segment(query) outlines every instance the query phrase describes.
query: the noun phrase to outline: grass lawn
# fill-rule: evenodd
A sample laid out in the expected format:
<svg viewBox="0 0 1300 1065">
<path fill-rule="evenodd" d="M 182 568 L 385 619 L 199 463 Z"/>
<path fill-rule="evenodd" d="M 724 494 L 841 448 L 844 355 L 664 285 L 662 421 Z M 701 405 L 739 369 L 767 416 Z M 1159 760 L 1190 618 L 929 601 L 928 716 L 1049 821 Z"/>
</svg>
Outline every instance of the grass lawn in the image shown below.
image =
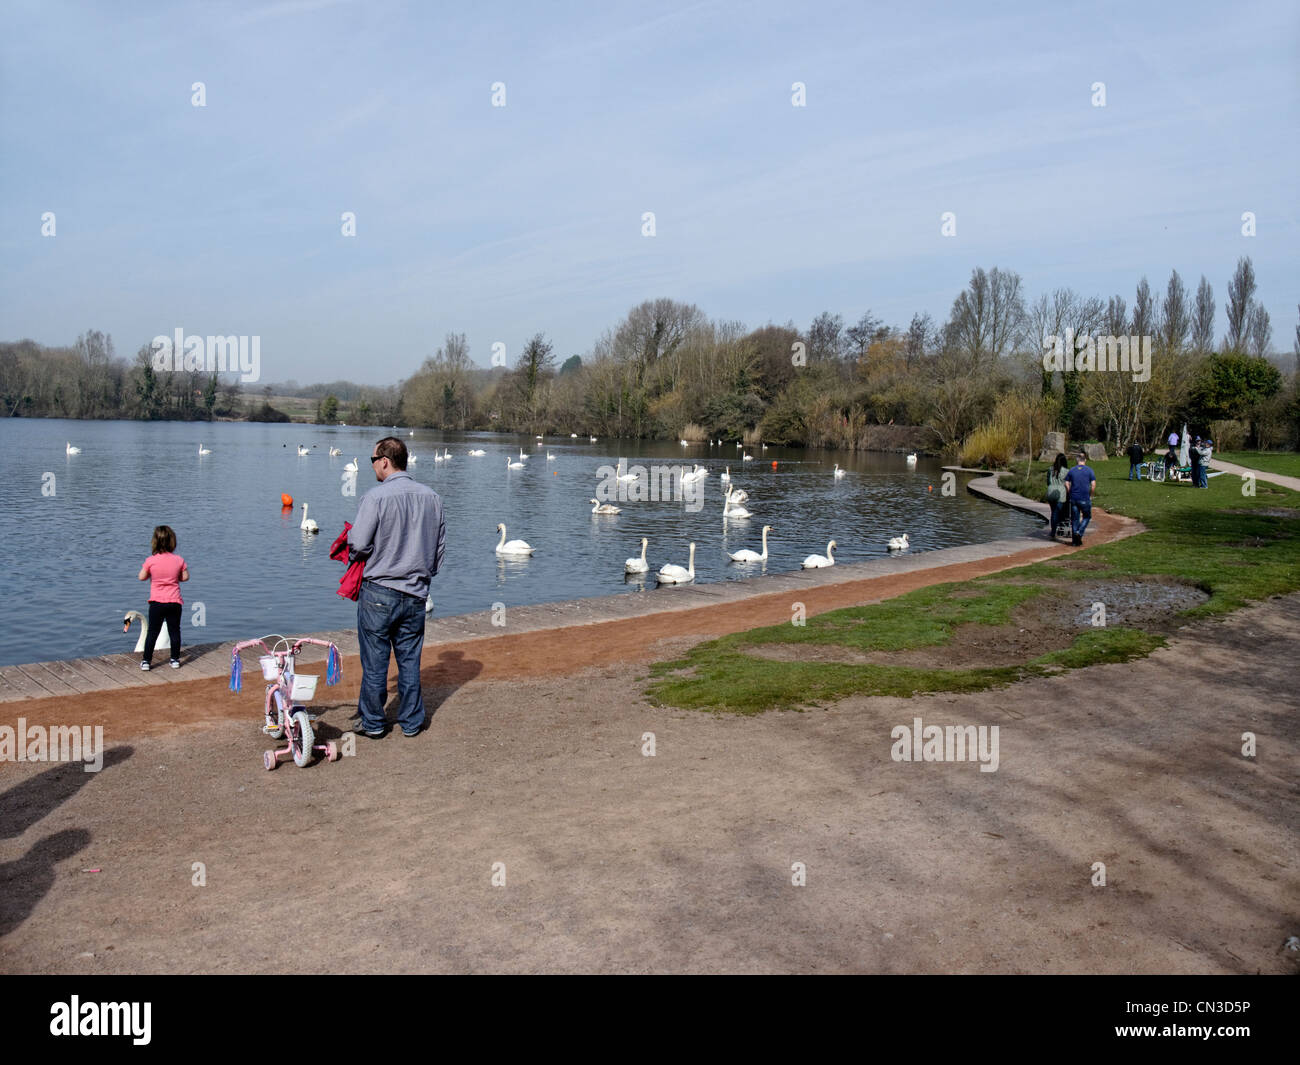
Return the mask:
<svg viewBox="0 0 1300 1065">
<path fill-rule="evenodd" d="M 943 649 L 959 626 L 1013 627 L 1012 611 L 1072 581 L 1166 581 L 1194 586 L 1209 597 L 1176 615 L 1184 618 L 1225 613 L 1250 601 L 1300 588 L 1300 494 L 1257 481 L 1254 496 L 1243 496 L 1241 479 L 1227 474 L 1209 479 L 1209 491 L 1178 484 L 1128 481 L 1126 458 L 1090 464 L 1098 475 L 1097 505 L 1141 521 L 1149 531 L 1114 543 L 1078 550 L 1065 557 L 969 581 L 926 588 L 877 604 L 834 611 L 809 618 L 802 627 L 787 623 L 738 633 L 699 645 L 679 659 L 654 665 L 648 694 L 653 701 L 673 706 L 746 713 L 814 705 L 853 694 L 906 696 L 917 693 L 973 691 L 1012 683 L 1024 677 L 1144 656 L 1165 642 L 1159 625 L 1085 628 L 1070 646 L 1030 657 L 1015 656 L 970 668 L 946 668 Z M 1048 464 L 1033 464 L 1028 481 L 1004 476 L 1002 486 L 1035 499 L 1041 498 Z M 888 652 L 911 652 L 933 648 L 933 665 L 891 664 L 877 660 Z M 815 661 L 815 657 L 874 655 L 876 662 Z"/>
<path fill-rule="evenodd" d="M 1292 452 L 1216 452 L 1213 457 L 1252 469 L 1289 476 L 1300 477 L 1300 453 Z"/>
</svg>

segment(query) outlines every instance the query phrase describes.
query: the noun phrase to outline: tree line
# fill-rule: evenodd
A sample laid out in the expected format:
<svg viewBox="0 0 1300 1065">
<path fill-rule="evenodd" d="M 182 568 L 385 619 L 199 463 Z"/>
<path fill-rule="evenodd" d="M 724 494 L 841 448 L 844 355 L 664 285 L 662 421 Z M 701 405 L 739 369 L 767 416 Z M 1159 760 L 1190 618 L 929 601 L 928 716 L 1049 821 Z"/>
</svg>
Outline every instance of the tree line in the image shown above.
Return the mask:
<svg viewBox="0 0 1300 1065">
<path fill-rule="evenodd" d="M 390 389 L 371 389 L 345 382 L 286 389 L 316 401 L 316 421 L 645 438 L 721 439 L 847 449 L 868 448 L 878 426 L 923 426 L 931 449 L 972 461 L 1005 461 L 1001 453 L 1060 428 L 1073 440 L 1155 445 L 1174 424 L 1236 421 L 1249 446 L 1297 446 L 1300 429 L 1295 374 L 1285 377 L 1270 360 L 1272 331 L 1249 258 L 1242 258 L 1227 283 L 1226 333 L 1215 343 L 1217 308 L 1213 285 L 1202 275 L 1193 294 L 1175 269 L 1159 293 L 1142 277 L 1130 305 L 1124 296 L 1086 296 L 1064 287 L 1030 299 L 1017 272 L 976 267 L 942 323 L 918 312 L 903 329 L 866 312 L 850 322 L 828 309 L 801 330 L 793 322 L 750 329 L 741 322 L 711 319 L 694 305 L 669 299 L 646 300 L 598 338 L 588 352 L 560 361 L 543 333 L 527 338 L 513 362 L 485 369 L 474 363 L 465 333 L 453 333 L 405 379 Z M 276 418 L 270 395 L 244 397 L 237 382 L 198 372 L 155 373 L 143 347 L 132 365 L 114 356 L 111 338 L 92 330 L 67 349 L 44 348 L 28 340 L 0 345 L 0 401 L 8 415 L 86 418 Z M 1135 381 L 1130 373 L 1044 368 L 1045 337 L 1071 335 L 1150 336 L 1153 344 L 1149 380 Z M 1300 326 L 1294 348 L 1300 360 Z"/>
</svg>

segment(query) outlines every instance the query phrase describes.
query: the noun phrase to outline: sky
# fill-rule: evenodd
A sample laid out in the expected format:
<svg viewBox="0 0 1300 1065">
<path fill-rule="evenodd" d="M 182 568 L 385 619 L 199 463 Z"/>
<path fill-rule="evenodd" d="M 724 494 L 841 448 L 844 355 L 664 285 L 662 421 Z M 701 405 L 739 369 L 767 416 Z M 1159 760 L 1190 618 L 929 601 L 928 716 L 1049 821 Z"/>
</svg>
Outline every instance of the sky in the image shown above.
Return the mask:
<svg viewBox="0 0 1300 1065">
<path fill-rule="evenodd" d="M 559 360 L 585 353 L 637 303 L 662 296 L 696 304 L 713 319 L 805 326 L 824 309 L 854 321 L 866 310 L 903 329 L 919 310 L 942 322 L 974 267 L 1016 270 L 1030 299 L 1058 287 L 1131 302 L 1141 275 L 1161 294 L 1173 268 L 1193 293 L 1202 273 L 1213 284 L 1223 335 L 1228 281 L 1240 255 L 1252 257 L 1276 352 L 1291 351 L 1299 300 L 1300 7 L 1294 3 L 989 3 L 962 5 L 779 2 L 456 4 L 370 0 L 80 3 L 0 0 L 0 339 L 67 345 L 89 328 L 111 333 L 119 356 L 173 333 L 259 336 L 264 381 L 391 383 L 410 375 L 450 331 L 467 333 L 472 359 L 486 366 L 498 341 L 512 364 L 530 335 L 545 333 Z M 1243 213 L 1254 213 L 1255 236 L 1243 236 Z M 955 235 L 942 234 L 945 211 L 955 215 Z M 355 236 L 343 235 L 345 211 L 355 215 Z"/>
</svg>

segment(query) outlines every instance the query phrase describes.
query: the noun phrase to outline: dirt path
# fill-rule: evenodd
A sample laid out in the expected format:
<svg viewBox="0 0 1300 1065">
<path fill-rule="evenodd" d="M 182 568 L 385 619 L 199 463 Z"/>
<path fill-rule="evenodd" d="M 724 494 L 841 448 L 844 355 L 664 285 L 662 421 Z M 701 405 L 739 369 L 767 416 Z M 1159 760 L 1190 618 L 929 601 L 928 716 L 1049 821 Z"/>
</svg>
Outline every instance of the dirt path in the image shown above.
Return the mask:
<svg viewBox="0 0 1300 1065">
<path fill-rule="evenodd" d="M 0 970 L 10 972 L 578 971 L 1295 972 L 1297 955 L 1278 949 L 1286 935 L 1300 934 L 1296 771 L 1300 753 L 1292 664 L 1269 649 L 1289 645 L 1300 622 L 1300 594 L 1180 631 L 1171 646 L 1131 665 L 1096 667 L 972 696 L 849 699 L 824 709 L 741 719 L 651 708 L 642 698 L 644 670 L 594 646 L 515 644 L 513 663 L 477 644 L 434 668 L 425 696 L 437 713 L 422 736 L 357 742 L 357 754 L 334 764 L 263 771 L 254 696 L 218 693 L 236 707 L 195 728 L 160 730 L 143 709 L 137 736 L 113 740 L 102 772 L 18 763 L 0 768 Z M 892 761 L 892 728 L 924 723 L 999 726 L 1000 766 Z M 696 641 L 695 629 L 737 621 L 726 613 L 708 621 L 673 615 L 670 633 L 647 630 L 625 644 L 644 659 L 658 636 L 679 647 Z M 558 655 L 599 656 L 601 667 L 557 675 Z M 321 731 L 336 736 L 351 709 L 345 701 L 325 710 Z M 191 712 L 204 703 L 203 684 L 181 686 Z M 1257 735 L 1257 757 L 1241 757 L 1244 731 Z M 791 885 L 793 863 L 805 863 L 807 886 Z M 1094 862 L 1106 863 L 1107 886 L 1093 887 Z M 763 620 L 745 603 L 745 626 Z"/>
</svg>

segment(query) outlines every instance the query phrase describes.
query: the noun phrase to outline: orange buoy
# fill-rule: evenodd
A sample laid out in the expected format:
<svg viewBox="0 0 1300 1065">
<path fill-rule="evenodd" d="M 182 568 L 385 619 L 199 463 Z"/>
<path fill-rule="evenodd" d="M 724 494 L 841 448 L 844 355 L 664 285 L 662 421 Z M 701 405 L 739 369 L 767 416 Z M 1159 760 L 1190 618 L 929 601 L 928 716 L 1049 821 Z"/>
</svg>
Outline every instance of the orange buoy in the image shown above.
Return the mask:
<svg viewBox="0 0 1300 1065">
<path fill-rule="evenodd" d="M 928 485 L 927 488 L 927 492 L 932 492 L 932 485 Z"/>
<path fill-rule="evenodd" d="M 283 506 L 286 507 L 293 507 L 293 497 L 287 493 L 282 493 L 280 498 Z"/>
<path fill-rule="evenodd" d="M 772 460 L 771 467 L 776 470 L 778 464 L 776 460 Z"/>
</svg>

